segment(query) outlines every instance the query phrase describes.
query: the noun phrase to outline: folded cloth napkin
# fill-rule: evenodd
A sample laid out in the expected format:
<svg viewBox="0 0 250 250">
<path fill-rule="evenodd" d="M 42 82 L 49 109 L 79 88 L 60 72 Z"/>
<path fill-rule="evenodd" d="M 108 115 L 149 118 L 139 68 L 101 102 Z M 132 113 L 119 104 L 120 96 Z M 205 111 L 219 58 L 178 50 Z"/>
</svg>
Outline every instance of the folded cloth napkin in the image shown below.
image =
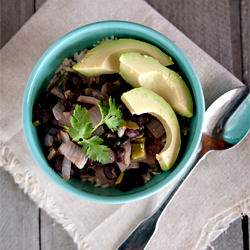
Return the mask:
<svg viewBox="0 0 250 250">
<path fill-rule="evenodd" d="M 2 49 L 0 55 L 1 59 L 0 126 L 0 165 L 12 174 L 15 180 L 34 201 L 66 229 L 78 245 L 79 249 L 107 250 L 115 249 L 140 220 L 149 215 L 167 193 L 170 187 L 151 197 L 133 203 L 118 205 L 107 205 L 94 203 L 77 198 L 62 190 L 48 179 L 35 163 L 30 154 L 25 143 L 22 130 L 21 115 L 22 95 L 29 75 L 37 60 L 47 48 L 61 36 L 74 29 L 88 23 L 104 20 L 125 20 L 140 23 L 150 27 L 164 34 L 181 48 L 186 54 L 192 63 L 200 78 L 205 96 L 207 106 L 214 100 L 229 89 L 241 85 L 240 81 L 222 67 L 147 4 L 141 0 L 104 1 L 78 0 L 52 0 L 47 2 L 43 6 Z M 227 228 L 230 222 L 244 213 L 250 213 L 250 172 L 249 160 L 250 134 L 239 145 L 227 151 L 209 153 L 206 158 L 202 161 L 168 208 L 162 218 L 157 232 L 149 245 L 148 249 L 202 249 L 221 232 Z"/>
</svg>

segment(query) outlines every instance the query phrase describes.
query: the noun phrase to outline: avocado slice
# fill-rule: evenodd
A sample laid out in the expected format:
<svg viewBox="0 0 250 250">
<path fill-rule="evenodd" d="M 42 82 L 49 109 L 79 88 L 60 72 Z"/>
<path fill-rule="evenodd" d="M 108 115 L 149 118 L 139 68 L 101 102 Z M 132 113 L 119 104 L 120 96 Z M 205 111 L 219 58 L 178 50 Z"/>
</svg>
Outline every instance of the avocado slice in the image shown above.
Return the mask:
<svg viewBox="0 0 250 250">
<path fill-rule="evenodd" d="M 143 87 L 139 87 L 124 93 L 121 97 L 123 102 L 132 114 L 141 115 L 139 114 L 148 113 L 156 117 L 163 125 L 167 135 L 166 142 L 165 146 L 159 154 L 156 154 L 156 158 L 160 165 L 162 170 L 168 170 L 172 167 L 176 160 L 180 150 L 181 140 L 180 127 L 175 113 L 169 104 L 161 97 L 151 90 Z"/>
<path fill-rule="evenodd" d="M 186 84 L 180 75 L 174 71 L 167 68 L 163 66 L 160 62 L 153 58 L 148 56 L 133 52 L 129 52 L 121 55 L 120 60 L 120 74 L 124 80 L 128 82 L 132 87 L 136 87 L 143 86 L 152 90 L 156 93 L 164 98 L 172 107 L 177 113 L 183 116 L 188 117 L 192 117 L 193 113 L 193 102 L 191 94 Z"/>
<path fill-rule="evenodd" d="M 117 39 L 119 40 L 114 40 L 102 43 L 89 51 L 88 52 L 81 62 L 73 66 L 73 69 L 87 76 L 97 76 L 103 74 L 108 74 L 119 73 L 119 58 L 122 53 L 131 51 L 138 52 L 142 54 L 149 55 L 155 58 L 165 66 L 174 64 L 172 58 L 164 53 L 157 47 L 145 42 L 133 39 Z"/>
</svg>

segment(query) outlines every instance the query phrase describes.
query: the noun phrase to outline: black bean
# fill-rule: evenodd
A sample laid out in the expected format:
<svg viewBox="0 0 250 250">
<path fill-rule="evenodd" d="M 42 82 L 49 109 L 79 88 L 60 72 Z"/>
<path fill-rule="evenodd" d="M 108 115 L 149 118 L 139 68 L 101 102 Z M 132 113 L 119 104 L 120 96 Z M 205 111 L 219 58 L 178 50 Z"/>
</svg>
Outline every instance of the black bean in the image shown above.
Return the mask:
<svg viewBox="0 0 250 250">
<path fill-rule="evenodd" d="M 56 96 L 49 92 L 50 93 L 46 93 L 45 98 L 41 98 L 42 104 L 45 107 L 51 108 L 51 110 L 53 106 L 57 103 L 58 99 Z"/>
<path fill-rule="evenodd" d="M 147 173 L 148 172 L 148 168 L 149 168 L 147 164 L 142 164 L 144 163 L 141 164 L 140 162 L 139 167 L 139 174 L 141 174 L 142 175 Z"/>
<path fill-rule="evenodd" d="M 150 117 L 152 117 L 152 116 L 144 114 L 142 115 L 133 115 L 132 120 L 138 123 L 139 125 L 140 123 L 143 124 L 148 123 L 150 121 Z"/>
<path fill-rule="evenodd" d="M 89 167 L 88 169 L 87 167 L 87 171 L 88 175 L 95 176 L 95 170 L 93 168 Z"/>
<path fill-rule="evenodd" d="M 99 81 L 100 83 L 104 84 L 106 82 L 113 82 L 117 80 L 118 78 L 119 80 L 119 74 L 104 74 L 100 76 Z"/>
<path fill-rule="evenodd" d="M 107 165 L 109 166 L 105 166 L 104 169 L 104 173 L 107 178 L 111 180 L 113 180 L 117 178 L 119 174 L 119 172 L 118 168 L 112 165 Z"/>
<path fill-rule="evenodd" d="M 87 164 L 90 165 L 94 165 L 94 160 L 93 160 L 89 158 L 88 157 Z"/>
<path fill-rule="evenodd" d="M 63 92 L 68 91 L 66 90 L 71 90 L 71 85 L 70 87 L 71 83 L 70 85 L 71 82 L 67 79 L 68 80 L 63 80 L 62 85 L 61 83 L 61 88 Z"/>
<path fill-rule="evenodd" d="M 87 83 L 88 85 L 89 79 L 87 76 L 83 75 L 82 74 L 77 72 L 78 77 L 81 79 L 82 83 L 86 85 Z"/>
<path fill-rule="evenodd" d="M 130 129 L 126 129 L 124 134 L 126 137 L 132 139 L 130 138 L 134 138 L 138 136 L 140 132 L 137 130 Z"/>
<path fill-rule="evenodd" d="M 53 136 L 53 145 L 55 148 L 59 148 L 59 147 L 61 144 L 61 142 L 59 141 L 57 136 Z"/>
<path fill-rule="evenodd" d="M 117 134 L 111 133 L 107 133 L 104 135 L 108 138 L 117 138 Z"/>
<path fill-rule="evenodd" d="M 71 114 L 72 116 L 75 109 L 75 106 L 78 104 L 71 104 L 70 110 L 69 111 Z"/>
<path fill-rule="evenodd" d="M 58 121 L 55 119 L 53 119 L 51 123 L 52 125 L 57 126 L 58 126 Z"/>
<path fill-rule="evenodd" d="M 131 169 L 127 171 L 126 172 L 122 181 L 119 185 L 118 188 L 123 191 L 127 191 L 131 190 L 131 189 L 136 187 L 143 186 L 144 184 L 144 182 L 142 176 L 139 175 L 139 173 L 138 169 Z"/>
<path fill-rule="evenodd" d="M 117 162 L 122 162 L 124 159 L 125 153 L 124 149 L 120 148 L 122 149 L 119 149 L 116 153 L 116 158 Z"/>
<path fill-rule="evenodd" d="M 48 130 L 48 134 L 53 135 L 51 136 L 56 136 L 59 130 L 57 129 L 58 128 L 52 127 Z"/>
<path fill-rule="evenodd" d="M 122 143 L 121 139 L 119 138 L 115 138 L 109 137 L 111 138 L 108 138 L 105 140 L 107 144 L 111 149 L 115 150 L 115 151 L 121 147 Z"/>
<path fill-rule="evenodd" d="M 54 168 L 53 165 L 51 165 L 54 169 L 56 172 L 61 172 L 62 170 L 62 164 L 63 158 L 60 156 L 56 156 L 55 161 Z"/>
<path fill-rule="evenodd" d="M 76 178 L 81 178 L 79 176 L 79 172 L 80 170 L 74 165 L 76 164 L 71 163 L 71 166 L 70 175 L 75 177 Z"/>
<path fill-rule="evenodd" d="M 74 87 L 74 88 L 79 89 L 81 88 L 81 80 L 77 77 L 73 77 L 72 80 L 71 80 Z"/>
<path fill-rule="evenodd" d="M 43 124 L 49 123 L 47 122 L 50 120 L 50 116 L 47 110 L 46 109 L 42 109 L 40 110 L 34 110 L 34 115 L 35 119 L 33 120 L 38 120 Z"/>
</svg>

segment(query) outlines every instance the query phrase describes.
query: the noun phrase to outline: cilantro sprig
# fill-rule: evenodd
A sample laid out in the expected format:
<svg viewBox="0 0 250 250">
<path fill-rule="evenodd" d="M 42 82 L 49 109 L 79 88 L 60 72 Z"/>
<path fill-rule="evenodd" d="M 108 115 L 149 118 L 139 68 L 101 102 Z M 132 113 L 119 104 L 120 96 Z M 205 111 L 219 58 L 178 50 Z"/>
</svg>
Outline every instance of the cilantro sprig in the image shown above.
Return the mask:
<svg viewBox="0 0 250 250">
<path fill-rule="evenodd" d="M 109 160 L 109 149 L 106 145 L 102 145 L 103 141 L 101 137 L 92 135 L 95 130 L 105 123 L 110 130 L 115 131 L 124 124 L 124 120 L 122 118 L 122 114 L 120 110 L 121 106 L 117 106 L 114 99 L 113 100 L 110 96 L 109 101 L 109 106 L 107 107 L 103 105 L 99 100 L 98 105 L 100 110 L 102 118 L 100 122 L 93 128 L 93 124 L 92 124 L 90 119 L 91 115 L 85 108 L 80 105 L 76 105 L 73 114 L 70 118 L 71 127 L 66 127 L 72 140 L 76 142 L 82 146 L 82 150 L 86 153 L 89 158 L 95 161 L 101 162 L 105 162 Z"/>
<path fill-rule="evenodd" d="M 110 130 L 115 131 L 124 124 L 124 120 L 122 118 L 122 114 L 120 110 L 121 106 L 117 106 L 114 99 L 113 100 L 111 96 L 109 99 L 109 107 L 106 107 L 102 105 L 100 101 L 98 102 L 98 106 L 100 110 L 102 116 L 102 120 L 100 122 L 95 128 L 96 128 L 105 123 L 108 127 Z"/>
</svg>

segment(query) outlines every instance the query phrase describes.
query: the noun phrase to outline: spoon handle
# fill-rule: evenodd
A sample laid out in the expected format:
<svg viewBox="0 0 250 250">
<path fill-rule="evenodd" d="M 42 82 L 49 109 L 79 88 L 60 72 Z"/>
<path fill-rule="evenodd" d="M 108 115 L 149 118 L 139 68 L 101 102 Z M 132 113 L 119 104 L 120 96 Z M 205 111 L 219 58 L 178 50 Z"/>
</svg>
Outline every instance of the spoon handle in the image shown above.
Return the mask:
<svg viewBox="0 0 250 250">
<path fill-rule="evenodd" d="M 138 225 L 118 248 L 118 250 L 144 250 L 147 245 L 148 244 L 157 228 L 157 226 L 159 219 L 163 212 L 167 207 L 170 202 L 174 197 L 187 178 L 191 173 L 192 171 L 196 166 L 199 161 L 203 156 L 206 153 L 202 147 L 202 150 L 195 161 L 186 171 L 180 179 L 175 185 L 169 193 L 167 197 L 163 200 L 161 204 L 153 214 L 148 217 L 138 224 Z"/>
<path fill-rule="evenodd" d="M 118 250 L 143 250 L 148 244 L 157 228 L 157 225 L 160 217 L 171 201 L 180 189 L 186 180 L 197 165 L 201 158 L 209 151 L 215 149 L 225 149 L 228 145 L 224 141 L 220 140 L 216 140 L 207 135 L 203 134 L 202 137 L 202 147 L 200 151 L 198 156 L 194 162 L 186 171 L 180 179 L 171 190 L 164 200 L 163 200 L 161 204 L 153 214 L 148 217 L 138 224 L 137 226 L 126 239 L 118 248 Z"/>
</svg>

